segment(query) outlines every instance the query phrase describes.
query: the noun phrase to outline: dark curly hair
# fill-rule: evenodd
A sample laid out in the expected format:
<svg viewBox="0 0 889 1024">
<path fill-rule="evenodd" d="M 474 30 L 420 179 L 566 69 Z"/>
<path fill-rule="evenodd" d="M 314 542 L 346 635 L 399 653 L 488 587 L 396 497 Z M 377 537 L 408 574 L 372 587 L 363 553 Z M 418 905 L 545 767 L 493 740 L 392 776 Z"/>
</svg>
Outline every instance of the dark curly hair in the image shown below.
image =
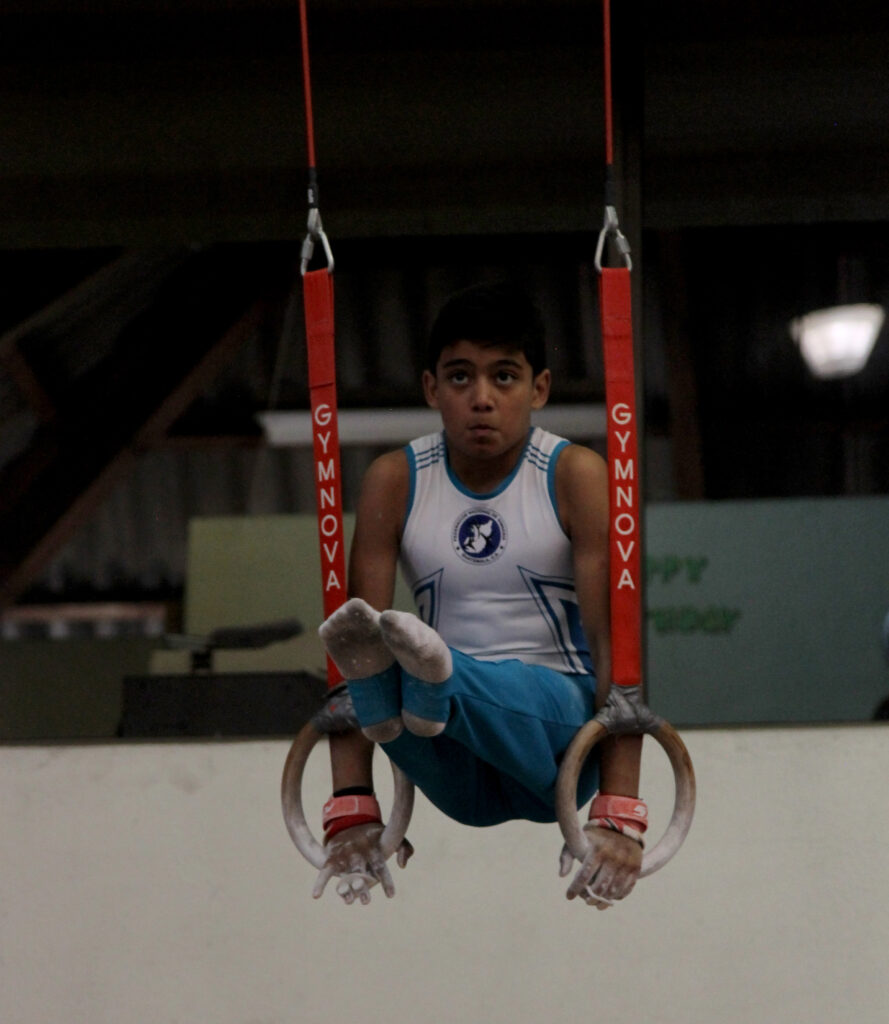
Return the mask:
<svg viewBox="0 0 889 1024">
<path fill-rule="evenodd" d="M 530 364 L 535 377 L 546 368 L 543 321 L 539 311 L 526 292 L 507 280 L 493 283 L 482 283 L 460 290 L 449 297 L 439 312 L 430 333 L 426 364 L 428 369 L 434 373 L 443 348 L 463 340 L 470 341 L 484 346 L 500 346 L 523 353 Z"/>
</svg>

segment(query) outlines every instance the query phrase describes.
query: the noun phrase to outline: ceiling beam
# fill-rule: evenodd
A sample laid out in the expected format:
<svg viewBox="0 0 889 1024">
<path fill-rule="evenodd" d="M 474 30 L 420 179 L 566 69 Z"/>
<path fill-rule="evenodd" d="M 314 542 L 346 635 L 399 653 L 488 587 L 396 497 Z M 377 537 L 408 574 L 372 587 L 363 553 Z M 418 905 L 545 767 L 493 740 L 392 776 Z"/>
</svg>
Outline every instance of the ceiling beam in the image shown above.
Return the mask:
<svg viewBox="0 0 889 1024">
<path fill-rule="evenodd" d="M 162 438 L 168 428 L 259 327 L 265 306 L 257 297 L 265 287 L 262 260 L 245 273 L 242 262 L 223 252 L 196 255 L 162 290 L 156 305 L 124 328 L 113 351 L 72 386 L 54 419 L 38 428 L 32 446 L 0 471 L 0 607 L 18 597 L 58 550 L 88 518 L 118 480 L 133 467 L 141 449 Z"/>
</svg>

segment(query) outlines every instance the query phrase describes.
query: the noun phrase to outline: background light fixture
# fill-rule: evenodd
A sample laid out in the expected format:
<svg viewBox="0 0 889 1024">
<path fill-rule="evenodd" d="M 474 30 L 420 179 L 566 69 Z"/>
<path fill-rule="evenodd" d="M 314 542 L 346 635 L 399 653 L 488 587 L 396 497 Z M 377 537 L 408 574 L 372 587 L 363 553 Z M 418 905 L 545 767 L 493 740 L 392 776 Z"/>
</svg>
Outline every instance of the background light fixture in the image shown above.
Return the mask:
<svg viewBox="0 0 889 1024">
<path fill-rule="evenodd" d="M 883 307 L 875 304 L 851 304 L 817 310 L 793 320 L 790 325 L 790 333 L 799 346 L 806 364 L 815 376 L 826 379 L 850 376 L 860 371 L 866 364 L 884 322 L 885 314 Z"/>
</svg>

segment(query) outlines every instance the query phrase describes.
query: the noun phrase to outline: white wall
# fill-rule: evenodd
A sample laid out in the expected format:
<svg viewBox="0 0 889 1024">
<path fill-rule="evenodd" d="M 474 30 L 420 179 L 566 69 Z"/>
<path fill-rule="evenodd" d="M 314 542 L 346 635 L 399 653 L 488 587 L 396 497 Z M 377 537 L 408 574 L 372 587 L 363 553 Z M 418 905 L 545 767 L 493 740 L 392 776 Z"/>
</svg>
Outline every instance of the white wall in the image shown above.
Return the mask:
<svg viewBox="0 0 889 1024">
<path fill-rule="evenodd" d="M 332 1021 L 492 1024 L 540 1021 L 628 1020 L 666 1024 L 883 1023 L 889 1007 L 889 885 L 887 879 L 889 744 L 884 726 L 687 732 L 685 737 L 699 774 L 699 811 L 687 844 L 671 864 L 640 884 L 628 902 L 603 914 L 565 900 L 555 867 L 561 842 L 556 827 L 515 824 L 480 832 L 449 823 L 420 798 L 410 833 L 418 852 L 406 872 L 397 871 L 398 896 L 347 909 L 331 894 L 314 903 L 309 894 L 314 873 L 290 845 L 279 811 L 278 784 L 287 744 L 275 743 L 0 748 L 0 1020 L 5 1024 L 266 1024 Z M 652 745 L 644 757 L 645 792 L 659 828 L 672 800 L 666 758 Z M 306 780 L 306 804 L 319 806 L 327 793 L 324 749 L 312 758 Z"/>
</svg>

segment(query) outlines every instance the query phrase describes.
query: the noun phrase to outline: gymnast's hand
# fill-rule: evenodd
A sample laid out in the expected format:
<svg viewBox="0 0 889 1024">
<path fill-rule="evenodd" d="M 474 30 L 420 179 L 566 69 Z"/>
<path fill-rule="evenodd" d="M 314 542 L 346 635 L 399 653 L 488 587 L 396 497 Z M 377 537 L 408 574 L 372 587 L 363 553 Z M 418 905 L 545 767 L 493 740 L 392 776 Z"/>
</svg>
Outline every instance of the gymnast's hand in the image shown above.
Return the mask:
<svg viewBox="0 0 889 1024">
<path fill-rule="evenodd" d="M 384 829 L 383 824 L 374 822 L 357 825 L 337 833 L 326 844 L 327 860 L 316 881 L 312 894 L 315 899 L 320 898 L 330 878 L 336 875 L 340 880 L 335 890 L 348 906 L 357 901 L 361 904 L 368 904 L 370 900 L 370 889 L 379 882 L 388 898 L 395 896 L 395 887 L 380 846 L 380 838 Z M 399 867 L 404 868 L 414 851 L 410 842 L 404 838 L 396 853 L 396 859 Z"/>
<path fill-rule="evenodd" d="M 590 843 L 590 849 L 577 871 L 566 893 L 568 900 L 581 896 L 588 905 L 601 910 L 607 909 L 613 902 L 625 898 L 632 890 L 641 870 L 643 849 L 639 842 L 616 831 L 587 824 L 584 831 Z M 570 873 L 574 859 L 566 844 L 560 856 L 560 877 L 565 877 Z"/>
</svg>

